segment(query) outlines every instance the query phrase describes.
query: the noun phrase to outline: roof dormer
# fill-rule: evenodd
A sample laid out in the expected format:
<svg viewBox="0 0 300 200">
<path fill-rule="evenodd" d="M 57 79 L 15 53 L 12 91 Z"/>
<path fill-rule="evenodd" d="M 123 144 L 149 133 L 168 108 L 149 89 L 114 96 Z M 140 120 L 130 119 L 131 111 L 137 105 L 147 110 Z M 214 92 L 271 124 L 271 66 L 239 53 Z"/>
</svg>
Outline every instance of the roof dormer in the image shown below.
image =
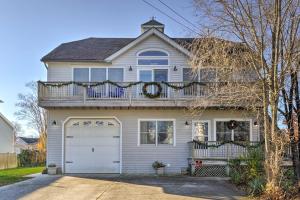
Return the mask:
<svg viewBox="0 0 300 200">
<path fill-rule="evenodd" d="M 145 23 L 141 25 L 141 33 L 143 33 L 152 28 L 155 28 L 161 32 L 164 33 L 164 24 L 161 23 L 155 20 L 153 16 L 152 19 Z"/>
</svg>

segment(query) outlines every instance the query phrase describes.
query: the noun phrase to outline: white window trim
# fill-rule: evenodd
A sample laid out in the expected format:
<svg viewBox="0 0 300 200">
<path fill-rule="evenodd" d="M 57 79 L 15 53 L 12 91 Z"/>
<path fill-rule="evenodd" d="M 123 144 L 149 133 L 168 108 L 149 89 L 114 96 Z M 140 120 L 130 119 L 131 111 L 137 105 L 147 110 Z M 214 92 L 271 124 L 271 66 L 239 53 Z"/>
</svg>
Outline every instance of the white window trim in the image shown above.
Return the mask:
<svg viewBox="0 0 300 200">
<path fill-rule="evenodd" d="M 251 118 L 217 118 L 215 119 L 214 120 L 214 138 L 211 138 L 215 141 L 217 141 L 216 138 L 216 122 L 219 121 L 225 121 L 227 122 L 231 120 L 240 121 L 249 121 L 250 125 L 250 131 L 249 138 L 250 136 L 249 141 L 250 142 L 254 141 L 253 140 L 253 136 L 252 138 L 253 132 L 252 134 L 253 130 L 252 131 L 253 127 L 252 120 Z M 234 137 L 233 135 L 232 133 L 232 137 Z M 232 140 L 234 139 L 232 138 L 231 138 Z M 233 130 L 232 131 L 233 133 Z"/>
<path fill-rule="evenodd" d="M 192 120 L 192 140 L 194 139 L 194 135 L 195 127 L 194 123 L 200 122 L 203 123 L 208 123 L 208 141 L 212 141 L 212 137 L 211 126 L 211 120 Z"/>
<path fill-rule="evenodd" d="M 170 69 L 166 67 L 166 68 L 155 66 L 147 66 L 150 68 L 143 68 L 139 67 L 137 70 L 137 81 L 140 81 L 140 71 L 145 70 L 151 71 L 152 75 L 151 73 L 152 78 L 151 76 L 151 81 L 154 81 L 154 70 L 161 69 L 167 69 L 168 71 L 168 76 L 167 74 L 168 78 L 167 76 L 167 82 L 169 82 L 170 78 Z"/>
<path fill-rule="evenodd" d="M 137 68 L 137 75 L 136 80 L 139 81 L 140 81 L 140 71 L 142 70 L 146 70 L 151 71 L 151 81 L 154 82 L 154 70 L 159 69 L 167 69 L 167 82 L 169 82 L 171 78 L 170 72 L 170 68 L 166 66 L 162 67 L 157 66 L 153 66 L 141 67 L 141 66 Z M 170 88 L 167 88 L 168 97 L 170 97 Z M 137 90 L 137 96 L 139 91 L 140 90 Z"/>
<path fill-rule="evenodd" d="M 201 78 L 201 69 L 218 69 L 215 67 L 204 67 L 206 68 L 202 68 L 198 69 L 198 81 L 202 81 Z M 181 76 L 181 80 L 183 83 L 183 70 L 186 68 L 191 69 L 191 67 L 182 67 Z M 216 82 L 218 79 L 218 73 L 216 70 Z"/>
<path fill-rule="evenodd" d="M 170 146 L 174 146 L 175 148 L 176 144 L 176 119 L 162 118 L 157 119 L 153 119 L 141 118 L 142 119 L 138 119 L 138 132 L 137 130 L 138 135 L 137 146 L 156 146 L 154 147 L 165 145 Z M 155 121 L 156 123 L 156 138 L 155 145 L 151 144 L 140 144 L 140 122 L 142 122 L 143 121 Z M 158 144 L 157 129 L 157 121 L 172 121 L 173 123 L 173 144 Z"/>
<path fill-rule="evenodd" d="M 124 67 L 115 66 L 111 67 L 106 67 L 108 66 L 102 67 L 99 66 L 95 67 L 91 67 L 77 66 L 73 66 L 72 69 L 72 81 L 74 81 L 74 73 L 75 69 L 88 69 L 89 71 L 89 81 L 87 82 L 91 82 L 91 69 L 105 69 L 106 71 L 106 80 L 108 80 L 108 70 L 109 68 L 113 69 L 111 68 L 118 69 L 122 69 L 123 71 L 123 83 L 125 80 L 125 76 L 126 78 L 125 73 L 126 71 Z"/>
<path fill-rule="evenodd" d="M 149 67 L 154 66 L 165 67 L 169 67 L 170 65 L 170 55 L 167 50 L 156 48 L 149 48 L 141 50 L 136 53 L 136 66 L 151 66 Z M 168 61 L 168 65 L 139 65 L 138 62 L 139 59 L 147 59 L 160 60 L 167 59 Z M 141 53 L 146 51 L 159 51 L 163 52 L 167 54 L 167 56 L 139 56 L 140 52 Z"/>
<path fill-rule="evenodd" d="M 167 56 L 157 56 L 160 57 L 169 57 L 170 55 L 168 51 L 160 48 L 145 48 L 147 49 L 143 49 L 139 51 L 136 53 L 136 57 L 142 57 L 144 56 L 139 56 L 140 53 L 148 51 L 159 51 L 163 52 L 167 54 Z M 148 57 L 156 57 L 154 56 L 145 56 Z"/>
</svg>

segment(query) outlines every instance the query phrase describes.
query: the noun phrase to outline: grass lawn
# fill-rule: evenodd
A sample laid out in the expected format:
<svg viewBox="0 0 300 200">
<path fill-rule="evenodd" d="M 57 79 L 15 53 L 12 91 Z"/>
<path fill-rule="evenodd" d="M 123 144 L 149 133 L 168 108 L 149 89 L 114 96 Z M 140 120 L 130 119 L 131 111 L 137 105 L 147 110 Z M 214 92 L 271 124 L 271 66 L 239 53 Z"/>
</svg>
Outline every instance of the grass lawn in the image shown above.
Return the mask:
<svg viewBox="0 0 300 200">
<path fill-rule="evenodd" d="M 43 172 L 41 171 L 45 168 L 43 167 L 28 167 L 26 168 L 18 168 L 10 169 L 0 170 L 0 186 L 1 186 L 14 183 L 17 182 L 28 179 L 29 178 L 22 177 L 28 175 Z"/>
</svg>

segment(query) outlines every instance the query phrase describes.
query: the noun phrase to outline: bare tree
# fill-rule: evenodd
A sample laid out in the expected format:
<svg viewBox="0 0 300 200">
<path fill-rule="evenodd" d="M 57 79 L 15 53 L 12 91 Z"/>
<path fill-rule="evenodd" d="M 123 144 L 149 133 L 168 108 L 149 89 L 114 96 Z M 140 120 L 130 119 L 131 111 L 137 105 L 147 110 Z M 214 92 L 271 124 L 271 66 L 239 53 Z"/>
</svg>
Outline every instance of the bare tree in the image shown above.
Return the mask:
<svg viewBox="0 0 300 200">
<path fill-rule="evenodd" d="M 14 114 L 16 115 L 18 119 L 27 121 L 29 126 L 35 129 L 39 134 L 39 138 L 44 141 L 39 141 L 40 145 L 39 146 L 45 149 L 43 150 L 44 152 L 46 148 L 47 126 L 47 117 L 46 110 L 38 106 L 37 87 L 37 83 L 35 82 L 31 82 L 26 84 L 26 87 L 30 89 L 30 92 L 26 94 L 18 94 L 18 101 L 15 105 L 20 109 Z"/>
<path fill-rule="evenodd" d="M 17 122 L 13 121 L 12 123 L 14 127 L 15 136 L 17 137 L 23 134 L 23 130 L 21 124 Z"/>
<path fill-rule="evenodd" d="M 203 28 L 210 30 L 207 35 L 195 40 L 191 48 L 193 53 L 193 57 L 191 63 L 194 68 L 205 70 L 213 65 L 217 73 L 216 81 L 221 82 L 216 85 L 210 84 L 210 89 L 212 98 L 218 105 L 223 104 L 240 106 L 256 113 L 261 116 L 264 130 L 265 150 L 265 164 L 267 180 L 267 191 L 270 193 L 275 192 L 279 188 L 281 172 L 280 167 L 284 153 L 286 138 L 279 129 L 279 111 L 282 107 L 281 101 L 288 102 L 285 95 L 283 94 L 286 88 L 294 88 L 290 91 L 296 91 L 295 83 L 288 80 L 292 80 L 292 74 L 297 74 L 299 70 L 299 10 L 300 0 L 255 0 L 251 1 L 245 0 L 194 0 L 197 9 L 202 20 L 206 22 Z M 299 158 L 294 148 L 293 152 L 296 156 L 293 157 L 295 172 L 299 179 Z M 228 42 L 225 40 L 216 39 L 215 37 L 232 40 L 236 42 Z M 290 93 L 292 101 L 294 98 L 294 93 Z M 249 77 L 249 74 L 255 74 L 255 77 Z M 202 106 L 199 100 L 196 106 Z M 290 134 L 291 140 L 294 134 Z M 298 185 L 300 186 L 300 181 L 298 178 Z M 295 113 L 299 113 L 297 109 Z"/>
</svg>

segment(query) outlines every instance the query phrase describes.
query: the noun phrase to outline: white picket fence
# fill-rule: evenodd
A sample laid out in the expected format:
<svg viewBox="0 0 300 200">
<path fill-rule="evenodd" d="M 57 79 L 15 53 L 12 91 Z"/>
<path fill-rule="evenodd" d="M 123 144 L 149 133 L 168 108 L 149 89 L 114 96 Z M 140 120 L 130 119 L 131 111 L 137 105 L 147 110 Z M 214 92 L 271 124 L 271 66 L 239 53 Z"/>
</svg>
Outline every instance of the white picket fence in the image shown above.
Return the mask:
<svg viewBox="0 0 300 200">
<path fill-rule="evenodd" d="M 15 168 L 17 167 L 17 157 L 16 153 L 0 153 L 0 169 L 4 169 Z"/>
</svg>

